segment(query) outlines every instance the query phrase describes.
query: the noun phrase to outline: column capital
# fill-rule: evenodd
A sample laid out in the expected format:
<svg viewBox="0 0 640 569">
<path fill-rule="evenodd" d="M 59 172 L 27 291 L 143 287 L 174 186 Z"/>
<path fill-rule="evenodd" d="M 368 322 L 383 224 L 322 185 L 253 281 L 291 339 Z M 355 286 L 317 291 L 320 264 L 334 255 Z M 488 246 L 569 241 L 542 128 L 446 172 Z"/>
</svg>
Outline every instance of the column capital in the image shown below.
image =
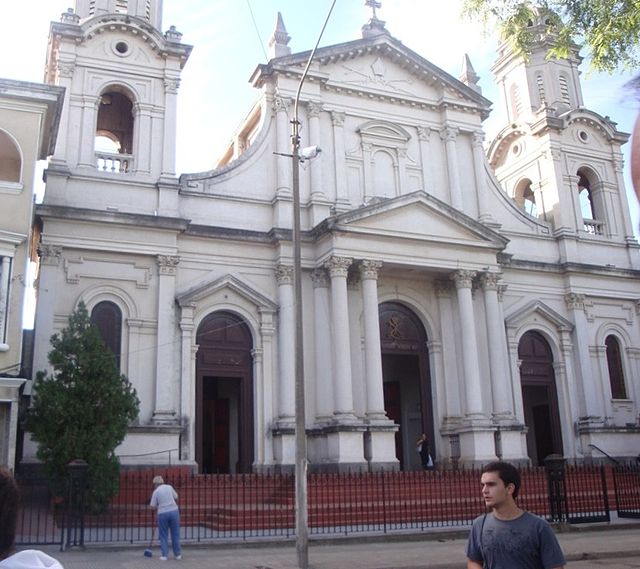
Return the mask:
<svg viewBox="0 0 640 569">
<path fill-rule="evenodd" d="M 288 113 L 292 103 L 291 99 L 278 96 L 275 99 L 273 103 L 273 110 L 277 112 L 281 112 Z"/>
<path fill-rule="evenodd" d="M 351 258 L 338 256 L 333 256 L 325 262 L 325 266 L 328 270 L 331 277 L 347 277 L 348 273 L 348 269 L 351 265 L 353 261 Z"/>
<path fill-rule="evenodd" d="M 471 288 L 472 286 L 473 280 L 476 275 L 476 271 L 466 270 L 458 270 L 450 275 L 450 279 L 454 282 L 457 289 L 466 288 Z"/>
<path fill-rule="evenodd" d="M 362 260 L 359 265 L 360 276 L 363 280 L 370 279 L 377 280 L 380 270 L 383 264 L 381 261 L 373 260 Z"/>
<path fill-rule="evenodd" d="M 165 275 L 176 276 L 176 268 L 180 260 L 180 256 L 158 255 L 157 258 L 157 262 L 159 269 L 159 275 Z"/>
<path fill-rule="evenodd" d="M 41 260 L 41 263 L 45 265 L 56 266 L 60 264 L 63 249 L 61 246 L 46 244 L 40 244 L 37 250 Z"/>
<path fill-rule="evenodd" d="M 180 78 L 164 78 L 164 83 L 165 93 L 170 94 L 178 94 L 178 90 L 180 85 Z"/>
<path fill-rule="evenodd" d="M 418 138 L 421 141 L 429 141 L 431 133 L 431 129 L 432 128 L 420 125 L 416 127 Z"/>
<path fill-rule="evenodd" d="M 346 113 L 342 112 L 333 111 L 330 113 L 333 126 L 337 126 L 341 127 L 344 126 L 345 118 L 345 114 Z"/>
<path fill-rule="evenodd" d="M 455 142 L 456 139 L 459 133 L 459 129 L 456 127 L 444 127 L 440 132 L 440 136 L 443 141 L 448 142 Z"/>
<path fill-rule="evenodd" d="M 314 101 L 310 101 L 306 103 L 307 112 L 309 117 L 318 117 L 323 110 L 323 106 L 321 103 Z"/>
<path fill-rule="evenodd" d="M 314 288 L 328 288 L 329 284 L 329 276 L 325 268 L 317 268 L 312 271 L 311 276 L 312 283 Z"/>
<path fill-rule="evenodd" d="M 293 267 L 289 265 L 279 264 L 276 267 L 276 278 L 278 285 L 289 285 L 293 284 Z"/>
<path fill-rule="evenodd" d="M 485 272 L 479 276 L 481 286 L 483 290 L 493 290 L 497 291 L 501 277 L 501 273 Z"/>
<path fill-rule="evenodd" d="M 480 131 L 474 131 L 472 134 L 472 147 L 477 148 L 483 149 L 483 144 L 485 139 L 485 135 L 484 132 Z"/>
<path fill-rule="evenodd" d="M 576 293 L 567 293 L 564 298 L 567 308 L 571 310 L 585 310 L 585 295 Z"/>
</svg>

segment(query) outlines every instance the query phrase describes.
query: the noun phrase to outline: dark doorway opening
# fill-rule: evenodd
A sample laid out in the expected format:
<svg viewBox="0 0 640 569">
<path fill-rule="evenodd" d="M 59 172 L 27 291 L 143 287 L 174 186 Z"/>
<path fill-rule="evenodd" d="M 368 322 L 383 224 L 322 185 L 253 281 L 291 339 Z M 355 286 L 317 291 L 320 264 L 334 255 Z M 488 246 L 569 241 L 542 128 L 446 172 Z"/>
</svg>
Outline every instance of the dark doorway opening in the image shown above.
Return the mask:
<svg viewBox="0 0 640 569">
<path fill-rule="evenodd" d="M 553 363 L 553 356 L 550 346 L 541 334 L 533 330 L 524 334 L 520 341 L 518 348 L 518 354 L 521 361 L 520 371 L 525 423 L 528 427 L 527 440 L 527 446 L 528 454 L 534 465 L 543 465 L 545 457 L 551 454 L 563 454 L 562 438 L 561 434 L 559 410 Z"/>
<path fill-rule="evenodd" d="M 431 382 L 428 363 L 427 339 L 425 330 L 418 318 L 410 309 L 398 303 L 382 303 L 379 309 L 379 317 L 381 337 L 384 398 L 386 415 L 400 427 L 396 435 L 396 457 L 399 461 L 401 470 L 421 470 L 420 456 L 416 449 L 416 441 L 423 432 L 427 434 L 431 448 L 431 453 L 435 458 L 433 409 L 431 393 Z"/>
<path fill-rule="evenodd" d="M 247 473 L 252 471 L 254 446 L 253 433 L 253 384 L 252 337 L 246 324 L 240 317 L 228 312 L 217 312 L 208 316 L 199 327 L 197 337 L 199 348 L 197 356 L 196 391 L 196 459 L 201 473 Z"/>
</svg>

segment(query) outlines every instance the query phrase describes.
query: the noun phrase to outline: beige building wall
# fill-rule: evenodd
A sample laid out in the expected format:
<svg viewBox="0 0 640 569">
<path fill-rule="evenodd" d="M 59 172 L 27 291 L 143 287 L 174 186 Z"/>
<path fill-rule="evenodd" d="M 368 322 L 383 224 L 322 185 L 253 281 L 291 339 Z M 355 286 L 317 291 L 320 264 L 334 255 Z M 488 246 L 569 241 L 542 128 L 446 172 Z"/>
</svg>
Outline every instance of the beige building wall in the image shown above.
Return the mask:
<svg viewBox="0 0 640 569">
<path fill-rule="evenodd" d="M 0 463 L 12 467 L 15 450 L 15 430 L 17 419 L 18 390 L 23 381 L 17 378 L 24 366 L 22 359 L 23 306 L 28 285 L 27 270 L 30 254 L 30 240 L 33 211 L 36 161 L 47 158 L 53 150 L 62 103 L 63 88 L 10 80 L 0 79 L 0 395 Z"/>
</svg>

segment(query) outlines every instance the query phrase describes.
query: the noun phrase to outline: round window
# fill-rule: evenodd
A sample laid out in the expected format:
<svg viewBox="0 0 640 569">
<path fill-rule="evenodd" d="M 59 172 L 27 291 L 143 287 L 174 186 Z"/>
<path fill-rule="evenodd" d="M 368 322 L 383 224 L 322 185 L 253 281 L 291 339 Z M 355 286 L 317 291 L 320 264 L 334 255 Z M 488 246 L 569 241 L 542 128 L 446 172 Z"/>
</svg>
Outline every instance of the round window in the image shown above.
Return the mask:
<svg viewBox="0 0 640 569">
<path fill-rule="evenodd" d="M 115 50 L 120 54 L 124 55 L 124 54 L 128 53 L 129 49 L 129 47 L 127 43 L 123 41 L 118 41 L 115 46 Z"/>
<path fill-rule="evenodd" d="M 588 133 L 585 131 L 581 130 L 578 134 L 579 138 L 581 141 L 586 143 L 588 141 L 589 137 Z"/>
</svg>

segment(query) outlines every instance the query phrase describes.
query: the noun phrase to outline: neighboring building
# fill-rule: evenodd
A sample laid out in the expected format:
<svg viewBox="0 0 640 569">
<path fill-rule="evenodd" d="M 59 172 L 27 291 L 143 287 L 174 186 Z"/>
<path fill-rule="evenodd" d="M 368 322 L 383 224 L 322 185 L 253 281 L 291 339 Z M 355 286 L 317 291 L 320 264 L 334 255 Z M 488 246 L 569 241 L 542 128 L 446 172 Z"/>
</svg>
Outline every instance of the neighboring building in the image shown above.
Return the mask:
<svg viewBox="0 0 640 569">
<path fill-rule="evenodd" d="M 484 153 L 482 125 L 491 103 L 481 95 L 469 61 L 458 81 L 390 36 L 374 12 L 360 39 L 319 49 L 301 93 L 302 146 L 320 145 L 324 152 L 301 169 L 306 414 L 312 470 L 419 468 L 415 440 L 426 431 L 439 465 L 473 464 L 501 458 L 538 464 L 551 452 L 578 459 L 634 456 L 639 448 L 640 262 L 622 182 L 620 145 L 628 138 L 609 120 L 582 108 L 577 56 L 565 62 L 543 62 L 537 51 L 527 64 L 502 45 L 494 71 L 504 88 L 511 124 Z M 67 87 L 59 141 L 49 168 L 44 204 L 36 209 L 42 228 L 34 369 L 45 368 L 48 338 L 62 327 L 78 302 L 84 300 L 142 401 L 140 418 L 119 450 L 125 464 L 159 463 L 176 458 L 205 472 L 240 472 L 291 469 L 294 461 L 294 346 L 292 266 L 292 174 L 289 154 L 293 101 L 309 53 L 291 54 L 281 18 L 271 42 L 272 60 L 256 68 L 251 80 L 262 95 L 215 170 L 174 177 L 176 102 L 181 70 L 191 52 L 174 28 L 161 35 L 160 1 L 116 2 L 119 13 L 110 13 L 108 0 L 81 2 L 52 26 L 47 81 Z"/>
<path fill-rule="evenodd" d="M 63 88 L 6 79 L 0 79 L 0 464 L 13 468 L 15 457 L 15 445 L 18 413 L 19 391 L 25 381 L 24 372 L 27 363 L 22 361 L 23 308 L 27 286 L 27 269 L 31 251 L 30 235 L 33 221 L 34 181 L 36 161 L 45 159 L 53 153 L 62 105 Z"/>
</svg>

